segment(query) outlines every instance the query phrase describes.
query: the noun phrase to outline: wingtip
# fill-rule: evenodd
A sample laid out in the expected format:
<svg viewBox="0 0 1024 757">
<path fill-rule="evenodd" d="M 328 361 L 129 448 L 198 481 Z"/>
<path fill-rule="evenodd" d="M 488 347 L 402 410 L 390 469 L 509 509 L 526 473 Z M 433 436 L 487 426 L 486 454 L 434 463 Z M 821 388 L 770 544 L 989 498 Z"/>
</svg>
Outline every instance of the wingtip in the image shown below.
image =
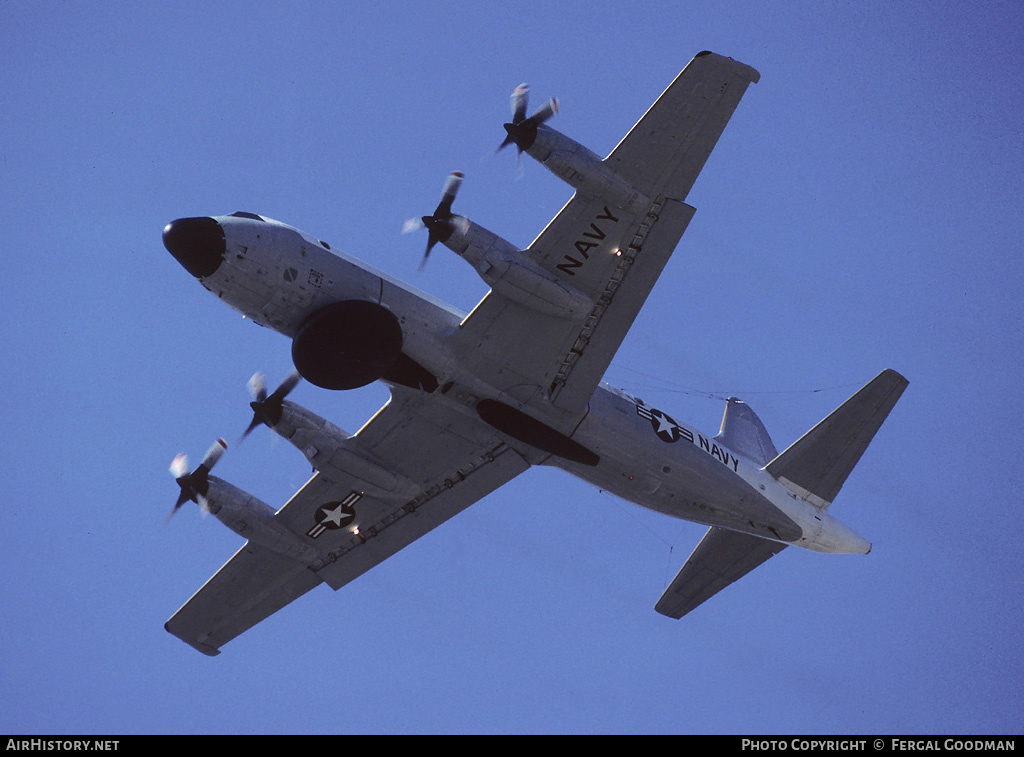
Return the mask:
<svg viewBox="0 0 1024 757">
<path fill-rule="evenodd" d="M 172 629 L 171 625 L 174 618 L 173 618 L 164 623 L 165 630 L 172 635 L 180 639 L 193 648 L 207 656 L 212 657 L 218 656 L 222 650 L 190 640 L 177 633 Z"/>
<path fill-rule="evenodd" d="M 708 50 L 705 50 L 695 54 L 694 59 L 710 57 L 727 65 L 752 83 L 758 83 L 760 78 L 759 72 L 752 67 L 730 57 L 721 55 Z"/>
<path fill-rule="evenodd" d="M 909 385 L 909 380 L 899 372 L 895 370 L 890 368 L 883 371 L 883 375 L 884 374 L 890 377 L 894 380 L 900 383 L 905 387 Z"/>
</svg>

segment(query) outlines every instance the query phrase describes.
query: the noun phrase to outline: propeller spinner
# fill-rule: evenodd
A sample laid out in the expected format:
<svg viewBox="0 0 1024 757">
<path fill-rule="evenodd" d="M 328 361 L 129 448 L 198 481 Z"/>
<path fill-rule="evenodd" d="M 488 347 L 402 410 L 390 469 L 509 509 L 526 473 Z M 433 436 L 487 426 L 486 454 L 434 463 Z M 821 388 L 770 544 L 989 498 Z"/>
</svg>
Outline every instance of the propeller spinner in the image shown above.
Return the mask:
<svg viewBox="0 0 1024 757">
<path fill-rule="evenodd" d="M 444 186 L 441 199 L 432 216 L 422 216 L 418 223 L 415 219 L 409 219 L 403 226 L 403 232 L 409 232 L 426 226 L 428 232 L 428 239 L 426 249 L 420 265 L 422 271 L 433 248 L 439 242 L 445 242 L 450 238 L 455 229 L 455 224 L 464 219 L 460 216 L 452 214 L 452 205 L 465 176 L 462 171 L 454 171 L 449 175 Z"/>
<path fill-rule="evenodd" d="M 513 117 L 512 122 L 503 124 L 507 134 L 498 151 L 511 144 L 515 144 L 520 154 L 531 147 L 536 139 L 538 126 L 548 120 L 558 112 L 558 102 L 556 98 L 551 98 L 529 118 L 526 117 L 529 93 L 529 85 L 524 83 L 515 88 L 510 97 L 510 103 Z"/>
<path fill-rule="evenodd" d="M 208 474 L 227 449 L 227 443 L 222 439 L 217 439 L 209 449 L 198 467 L 193 471 L 189 472 L 187 456 L 183 453 L 176 456 L 173 460 L 169 469 L 181 489 L 179 496 L 169 516 L 168 520 L 188 501 L 196 502 L 204 511 L 208 511 L 205 496 L 209 489 Z"/>
<path fill-rule="evenodd" d="M 267 395 L 265 376 L 262 372 L 258 372 L 252 376 L 247 384 L 248 389 L 254 400 L 249 404 L 254 413 L 253 420 L 243 434 L 240 441 L 245 439 L 257 426 L 264 424 L 272 427 L 280 421 L 282 413 L 282 401 L 295 387 L 301 379 L 299 372 L 293 370 L 271 395 Z"/>
</svg>

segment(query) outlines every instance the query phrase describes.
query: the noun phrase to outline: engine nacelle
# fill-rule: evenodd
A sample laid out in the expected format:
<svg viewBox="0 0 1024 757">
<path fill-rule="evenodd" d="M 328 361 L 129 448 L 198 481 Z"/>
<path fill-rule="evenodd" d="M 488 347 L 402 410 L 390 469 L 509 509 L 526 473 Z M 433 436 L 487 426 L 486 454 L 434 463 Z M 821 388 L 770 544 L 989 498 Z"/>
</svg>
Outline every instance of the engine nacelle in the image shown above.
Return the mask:
<svg viewBox="0 0 1024 757">
<path fill-rule="evenodd" d="M 402 495 L 414 489 L 412 482 L 382 466 L 363 445 L 358 438 L 347 433 L 322 417 L 295 403 L 286 400 L 281 402 L 281 417 L 271 428 L 301 451 L 311 465 L 327 478 L 353 477 L 364 483 L 363 488 L 379 495 Z"/>
<path fill-rule="evenodd" d="M 556 317 L 578 319 L 586 317 L 593 309 L 594 301 L 570 285 L 556 278 L 529 259 L 521 250 L 492 232 L 462 216 L 451 216 L 452 234 L 443 244 L 471 264 L 485 282 L 496 292 L 532 310 Z"/>
<path fill-rule="evenodd" d="M 401 352 L 403 335 L 398 319 L 390 310 L 374 302 L 359 300 L 344 300 L 324 307 L 311 315 L 299 330 L 293 340 L 292 355 L 294 365 L 303 378 L 320 387 L 335 390 L 358 388 L 379 379 L 395 364 Z"/>
<path fill-rule="evenodd" d="M 630 212 L 643 212 L 651 206 L 652 200 L 620 177 L 605 164 L 599 156 L 579 143 L 554 129 L 542 124 L 537 127 L 537 135 L 532 144 L 525 152 L 547 168 L 558 177 L 572 186 L 581 194 L 602 199 Z"/>
<path fill-rule="evenodd" d="M 208 488 L 205 499 L 210 512 L 233 531 L 254 543 L 268 548 L 285 556 L 310 565 L 320 558 L 320 554 L 275 520 L 275 511 L 271 506 L 248 493 L 221 479 L 211 476 L 208 479 Z"/>
</svg>

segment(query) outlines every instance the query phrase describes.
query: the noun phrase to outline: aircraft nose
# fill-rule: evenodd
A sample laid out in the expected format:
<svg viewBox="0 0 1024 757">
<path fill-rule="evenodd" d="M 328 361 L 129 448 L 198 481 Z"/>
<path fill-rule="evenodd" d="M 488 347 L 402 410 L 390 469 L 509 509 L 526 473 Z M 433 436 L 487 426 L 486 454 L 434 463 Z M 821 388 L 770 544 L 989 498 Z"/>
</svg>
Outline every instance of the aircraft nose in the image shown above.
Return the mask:
<svg viewBox="0 0 1024 757">
<path fill-rule="evenodd" d="M 190 274 L 198 278 L 206 277 L 216 272 L 223 260 L 226 250 L 226 245 L 223 227 L 212 217 L 191 217 L 177 219 L 166 225 L 163 231 L 163 243 L 166 248 Z"/>
</svg>

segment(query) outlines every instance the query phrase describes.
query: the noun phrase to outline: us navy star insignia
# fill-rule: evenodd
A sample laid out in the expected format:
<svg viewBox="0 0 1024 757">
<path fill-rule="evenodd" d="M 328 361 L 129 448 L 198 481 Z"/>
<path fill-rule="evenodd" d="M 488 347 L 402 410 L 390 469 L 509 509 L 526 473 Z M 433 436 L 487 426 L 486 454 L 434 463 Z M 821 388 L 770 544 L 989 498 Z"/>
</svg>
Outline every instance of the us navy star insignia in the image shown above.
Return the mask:
<svg viewBox="0 0 1024 757">
<path fill-rule="evenodd" d="M 655 410 L 652 408 L 646 408 L 638 403 L 637 406 L 637 415 L 650 421 L 650 425 L 654 428 L 654 433 L 656 433 L 658 438 L 671 444 L 675 441 L 679 441 L 679 437 L 682 435 L 680 426 L 672 416 L 659 410 Z"/>
<path fill-rule="evenodd" d="M 680 437 L 680 427 L 672 418 L 662 411 L 656 410 L 651 410 L 651 421 L 655 432 L 662 441 L 672 443 L 677 441 Z"/>
<path fill-rule="evenodd" d="M 311 538 L 316 539 L 327 530 L 336 530 L 346 527 L 355 520 L 356 515 L 353 505 L 363 496 L 361 492 L 353 491 L 344 500 L 325 503 L 318 508 L 315 514 L 316 524 L 305 534 Z"/>
</svg>

